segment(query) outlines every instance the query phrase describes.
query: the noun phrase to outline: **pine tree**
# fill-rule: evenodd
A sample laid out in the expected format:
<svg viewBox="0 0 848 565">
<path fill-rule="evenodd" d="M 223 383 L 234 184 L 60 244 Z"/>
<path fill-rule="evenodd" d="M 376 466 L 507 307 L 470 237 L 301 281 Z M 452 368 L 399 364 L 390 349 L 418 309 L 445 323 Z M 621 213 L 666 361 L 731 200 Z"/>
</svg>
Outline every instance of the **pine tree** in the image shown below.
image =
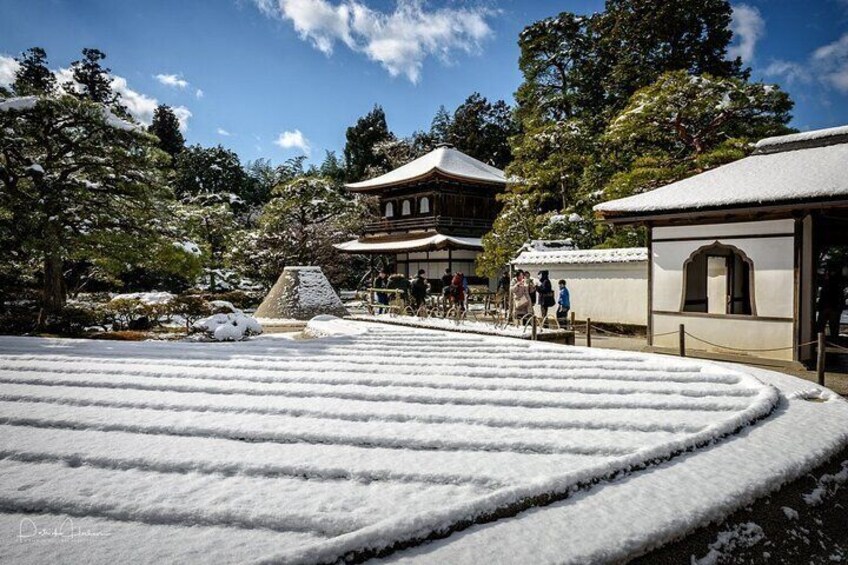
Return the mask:
<svg viewBox="0 0 848 565">
<path fill-rule="evenodd" d="M 517 127 L 513 119 L 512 112 L 508 105 L 502 100 L 493 104 L 476 92 L 471 95 L 456 109 L 448 127 L 447 140 L 459 150 L 495 167 L 504 168 L 512 159 L 509 143 L 509 138 L 517 133 Z"/>
<path fill-rule="evenodd" d="M 14 233 L 24 253 L 41 261 L 43 283 L 42 318 L 60 310 L 65 305 L 67 285 L 65 267 L 71 262 L 83 259 L 107 272 L 120 272 L 129 264 L 141 264 L 145 257 L 153 257 L 157 248 L 172 245 L 162 238 L 164 211 L 162 207 L 170 194 L 163 184 L 160 173 L 165 157 L 156 147 L 155 139 L 128 122 L 122 121 L 100 104 L 66 95 L 39 97 L 35 102 L 0 112 L 0 155 L 0 207 L 11 212 Z"/>
<path fill-rule="evenodd" d="M 448 142 L 448 138 L 452 122 L 451 114 L 447 110 L 444 105 L 440 105 L 432 121 L 429 133 L 430 137 L 436 144 Z"/>
<path fill-rule="evenodd" d="M 383 170 L 387 165 L 385 158 L 375 153 L 374 148 L 376 144 L 394 139 L 394 135 L 389 131 L 383 109 L 376 105 L 369 113 L 357 120 L 356 124 L 346 129 L 346 144 L 344 150 L 344 158 L 346 165 L 346 177 L 349 182 L 355 182 L 364 179 L 369 167 Z"/>
<path fill-rule="evenodd" d="M 605 135 L 613 120 L 630 104 L 634 93 L 655 83 L 664 73 L 677 71 L 696 77 L 709 74 L 715 80 L 731 80 L 741 89 L 746 84 L 749 72 L 739 60 L 727 60 L 727 49 L 733 36 L 729 26 L 733 9 L 726 0 L 670 0 L 662 3 L 648 0 L 607 0 L 605 11 L 588 17 L 565 12 L 529 25 L 519 36 L 519 67 L 525 77 L 516 94 L 520 132 L 512 138 L 513 161 L 507 169 L 508 175 L 521 181 L 509 186 L 514 195 L 529 197 L 534 215 L 582 219 L 572 222 L 539 223 L 538 232 L 567 233 L 584 246 L 602 244 L 611 234 L 602 226 L 591 226 L 592 205 L 615 194 L 657 186 L 698 168 L 679 162 L 665 166 L 666 152 L 656 161 L 655 148 L 612 146 L 612 138 Z M 744 155 L 730 141 L 725 147 L 704 153 L 698 160 L 721 162 Z M 653 105 L 650 110 L 635 112 L 646 120 L 663 122 L 667 114 Z M 772 124 L 782 125 L 782 101 L 772 99 Z M 491 238 L 486 239 L 501 246 L 510 239 L 497 232 L 506 226 L 497 221 Z M 638 234 L 628 233 L 617 242 L 638 242 Z M 722 126 L 720 135 L 726 140 L 737 134 Z M 613 177 L 620 190 L 609 187 Z M 689 91 L 686 96 L 699 95 Z"/>
<path fill-rule="evenodd" d="M 52 94 L 56 88 L 56 78 L 47 65 L 47 56 L 45 50 L 39 47 L 34 47 L 29 49 L 16 59 L 20 66 L 16 74 L 12 88 L 18 96 Z"/>
<path fill-rule="evenodd" d="M 83 48 L 82 53 L 82 59 L 75 61 L 71 64 L 72 77 L 79 87 L 74 89 L 74 85 L 66 85 L 66 89 L 70 92 L 76 92 L 79 96 L 92 101 L 110 106 L 115 105 L 119 96 L 112 92 L 110 75 L 111 69 L 102 67 L 101 62 L 107 56 L 96 48 Z"/>
<path fill-rule="evenodd" d="M 180 130 L 180 126 L 179 121 L 171 108 L 161 103 L 155 110 L 153 115 L 152 122 L 147 130 L 159 139 L 159 147 L 173 158 L 183 150 L 185 146 L 185 140 Z"/>
</svg>

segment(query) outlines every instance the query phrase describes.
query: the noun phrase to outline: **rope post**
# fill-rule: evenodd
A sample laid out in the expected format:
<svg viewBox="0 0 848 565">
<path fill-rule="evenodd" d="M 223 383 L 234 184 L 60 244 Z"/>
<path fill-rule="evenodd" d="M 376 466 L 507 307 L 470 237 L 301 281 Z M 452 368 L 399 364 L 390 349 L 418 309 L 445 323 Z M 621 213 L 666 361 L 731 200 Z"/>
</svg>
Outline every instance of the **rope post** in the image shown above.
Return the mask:
<svg viewBox="0 0 848 565">
<path fill-rule="evenodd" d="M 825 372 L 826 350 L 826 344 L 824 331 L 818 333 L 817 340 L 817 361 L 816 365 L 818 384 L 825 387 Z"/>
<path fill-rule="evenodd" d="M 576 315 L 574 311 L 571 311 L 570 316 L 570 325 L 571 329 L 574 329 L 575 327 Z"/>
<path fill-rule="evenodd" d="M 685 331 L 685 325 L 680 323 L 679 328 L 679 357 L 686 357 Z"/>
<path fill-rule="evenodd" d="M 591 338 L 591 319 L 587 317 L 586 322 L 586 346 L 588 347 L 592 347 Z"/>
<path fill-rule="evenodd" d="M 535 341 L 537 340 L 538 325 L 538 321 L 537 318 L 534 313 L 532 316 L 532 340 Z"/>
</svg>

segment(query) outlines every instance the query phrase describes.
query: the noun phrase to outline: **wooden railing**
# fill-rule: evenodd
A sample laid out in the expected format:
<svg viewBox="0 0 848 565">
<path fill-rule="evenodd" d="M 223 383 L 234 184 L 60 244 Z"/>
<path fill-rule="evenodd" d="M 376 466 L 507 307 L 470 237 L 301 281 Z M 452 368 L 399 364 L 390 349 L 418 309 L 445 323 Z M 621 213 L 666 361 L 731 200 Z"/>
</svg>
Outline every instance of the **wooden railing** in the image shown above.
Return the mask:
<svg viewBox="0 0 848 565">
<path fill-rule="evenodd" d="M 416 229 L 440 228 L 473 230 L 478 231 L 488 231 L 492 225 L 492 220 L 472 218 L 460 218 L 441 216 L 425 216 L 423 217 L 416 217 L 393 219 L 383 219 L 379 221 L 368 223 L 365 227 L 366 233 L 387 232 Z"/>
</svg>

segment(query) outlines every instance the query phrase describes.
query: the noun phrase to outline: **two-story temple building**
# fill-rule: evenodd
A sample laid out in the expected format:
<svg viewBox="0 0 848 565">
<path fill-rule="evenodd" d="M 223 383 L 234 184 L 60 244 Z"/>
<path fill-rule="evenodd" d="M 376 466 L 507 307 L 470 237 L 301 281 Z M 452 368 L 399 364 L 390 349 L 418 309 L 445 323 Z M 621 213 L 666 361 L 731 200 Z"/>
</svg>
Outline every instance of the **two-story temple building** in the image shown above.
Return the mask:
<svg viewBox="0 0 848 565">
<path fill-rule="evenodd" d="M 490 230 L 499 209 L 495 196 L 506 187 L 504 172 L 469 156 L 448 145 L 441 145 L 429 153 L 388 173 L 369 180 L 345 185 L 350 191 L 374 195 L 379 198 L 380 219 L 366 227 L 365 233 L 359 238 L 336 246 L 341 251 L 354 254 L 371 254 L 388 256 L 396 271 L 407 276 L 414 276 L 419 269 L 424 269 L 429 279 L 438 279 L 447 268 L 464 273 L 474 285 L 488 282 L 475 276 L 474 263 L 482 248 L 481 237 Z"/>
</svg>

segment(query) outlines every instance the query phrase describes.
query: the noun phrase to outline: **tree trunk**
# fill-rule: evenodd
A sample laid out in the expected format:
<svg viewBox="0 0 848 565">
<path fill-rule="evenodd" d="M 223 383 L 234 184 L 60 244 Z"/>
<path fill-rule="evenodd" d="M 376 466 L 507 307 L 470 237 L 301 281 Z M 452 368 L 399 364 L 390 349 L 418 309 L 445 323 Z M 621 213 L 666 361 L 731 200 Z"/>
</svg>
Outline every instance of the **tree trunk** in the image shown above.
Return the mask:
<svg viewBox="0 0 848 565">
<path fill-rule="evenodd" d="M 42 297 L 42 305 L 41 314 L 39 318 L 39 327 L 43 327 L 47 316 L 53 314 L 57 313 L 62 310 L 66 302 L 66 290 L 63 277 L 63 261 L 60 255 L 48 253 L 45 257 L 44 262 L 44 271 Z"/>
</svg>

